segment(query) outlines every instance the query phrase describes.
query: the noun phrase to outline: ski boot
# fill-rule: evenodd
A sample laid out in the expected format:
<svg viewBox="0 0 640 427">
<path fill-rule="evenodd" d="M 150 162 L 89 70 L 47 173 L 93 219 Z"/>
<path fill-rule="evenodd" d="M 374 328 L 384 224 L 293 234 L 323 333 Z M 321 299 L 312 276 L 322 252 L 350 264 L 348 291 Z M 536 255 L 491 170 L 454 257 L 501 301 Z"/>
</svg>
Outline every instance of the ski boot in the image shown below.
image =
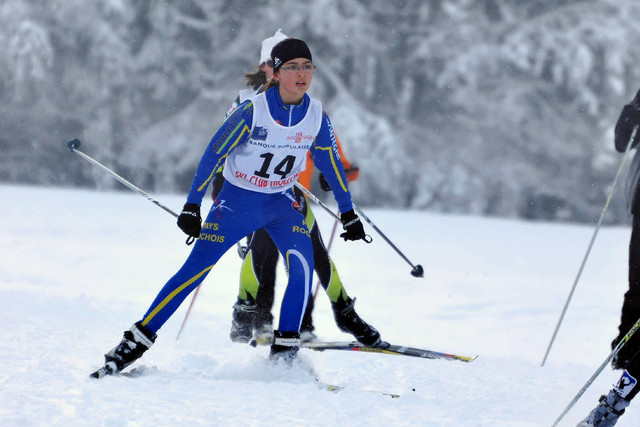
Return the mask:
<svg viewBox="0 0 640 427">
<path fill-rule="evenodd" d="M 272 323 L 264 323 L 256 328 L 253 332 L 253 339 L 255 344 L 263 346 L 271 345 L 273 342 L 273 335 L 274 331 Z"/>
<path fill-rule="evenodd" d="M 107 375 L 111 375 L 121 371 L 143 355 L 143 353 L 151 347 L 155 341 L 157 335 L 150 332 L 146 327 L 142 326 L 141 322 L 137 322 L 128 330 L 124 332 L 123 338 L 119 344 L 108 352 L 105 356 L 105 366 L 96 371 L 90 375 L 93 378 L 101 378 Z"/>
<path fill-rule="evenodd" d="M 624 413 L 630 402 L 621 397 L 615 390 L 611 390 L 608 395 L 599 397 L 599 404 L 584 420 L 579 423 L 577 427 L 611 427 L 616 424 L 620 416 Z"/>
<path fill-rule="evenodd" d="M 266 308 L 259 306 L 257 308 L 257 312 L 254 324 L 253 337 L 253 344 L 264 346 L 271 345 L 273 342 L 274 331 L 273 324 L 273 316 L 270 311 L 270 307 Z"/>
<path fill-rule="evenodd" d="M 335 320 L 338 327 L 341 331 L 352 335 L 361 343 L 368 346 L 378 346 L 384 343 L 380 337 L 380 333 L 373 327 L 361 319 L 354 309 L 355 299 L 348 298 L 346 301 L 340 300 L 334 304 L 332 301 L 332 307 Z"/>
<path fill-rule="evenodd" d="M 253 337 L 253 328 L 255 320 L 257 307 L 253 301 L 243 300 L 239 298 L 233 307 L 232 322 L 230 333 L 230 337 L 233 342 L 242 343 L 249 343 Z"/>
<path fill-rule="evenodd" d="M 276 329 L 273 334 L 273 343 L 270 351 L 269 360 L 274 362 L 281 361 L 285 362 L 287 364 L 291 364 L 296 357 L 301 342 L 299 333 L 292 331 L 285 331 L 281 332 Z"/>
</svg>

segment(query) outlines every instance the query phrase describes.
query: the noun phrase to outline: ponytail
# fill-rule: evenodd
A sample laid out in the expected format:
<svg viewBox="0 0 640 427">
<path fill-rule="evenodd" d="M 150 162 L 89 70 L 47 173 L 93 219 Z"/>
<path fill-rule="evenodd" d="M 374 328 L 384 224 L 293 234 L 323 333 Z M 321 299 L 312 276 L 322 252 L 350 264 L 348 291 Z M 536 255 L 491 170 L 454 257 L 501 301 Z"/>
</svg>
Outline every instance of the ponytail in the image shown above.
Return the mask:
<svg viewBox="0 0 640 427">
<path fill-rule="evenodd" d="M 251 87 L 253 90 L 257 90 L 262 87 L 267 83 L 266 73 L 258 68 L 255 70 L 257 71 L 245 73 L 244 77 L 246 82 L 246 85 Z"/>
</svg>

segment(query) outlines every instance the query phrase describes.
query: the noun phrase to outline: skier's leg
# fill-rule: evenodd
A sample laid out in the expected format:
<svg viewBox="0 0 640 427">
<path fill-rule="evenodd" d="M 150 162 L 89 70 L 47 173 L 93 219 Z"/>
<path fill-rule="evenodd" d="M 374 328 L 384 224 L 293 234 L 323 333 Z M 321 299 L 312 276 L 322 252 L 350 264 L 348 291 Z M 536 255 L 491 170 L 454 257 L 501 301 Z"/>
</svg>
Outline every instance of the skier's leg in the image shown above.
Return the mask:
<svg viewBox="0 0 640 427">
<path fill-rule="evenodd" d="M 283 296 L 279 320 L 278 330 L 274 331 L 274 342 L 271 348 L 271 358 L 277 358 L 283 357 L 287 359 L 294 357 L 299 345 L 299 331 L 305 309 L 311 294 L 311 286 L 313 267 L 313 253 L 308 229 L 303 216 L 293 208 L 290 200 L 284 196 L 279 205 L 273 206 L 274 218 L 266 228 L 282 255 L 288 275 L 288 283 Z"/>
<path fill-rule="evenodd" d="M 599 404 L 593 409 L 585 419 L 578 424 L 579 427 L 587 427 L 591 426 L 598 427 L 610 427 L 615 425 L 620 417 L 623 415 L 631 400 L 637 395 L 640 390 L 637 379 L 640 378 L 640 356 L 637 356 L 628 361 L 629 367 L 624 370 L 617 384 L 611 389 L 607 395 L 602 395 L 599 400 Z"/>
<path fill-rule="evenodd" d="M 618 336 L 612 341 L 612 348 L 614 348 L 640 318 L 640 216 L 634 215 L 631 235 L 629 247 L 629 269 L 628 273 L 629 289 L 625 294 L 621 312 L 621 317 Z M 640 349 L 640 334 L 634 334 L 618 353 L 612 362 L 613 367 L 617 369 L 626 369 L 629 361 L 637 354 Z"/>
<path fill-rule="evenodd" d="M 254 331 L 259 344 L 265 344 L 272 339 L 273 333 L 271 308 L 273 304 L 276 269 L 279 253 L 265 229 L 259 229 L 251 235 L 247 252 L 241 267 L 239 292 L 236 302 L 233 307 L 232 322 L 230 336 L 233 342 L 249 342 L 254 336 Z"/>
<path fill-rule="evenodd" d="M 279 258 L 279 252 L 265 228 L 255 231 L 250 246 L 252 256 L 252 272 L 258 285 L 257 293 L 255 297 L 257 311 L 254 326 L 255 326 L 254 337 L 259 344 L 269 344 L 273 335 L 273 316 L 271 312 L 274 300 L 277 262 Z"/>
<path fill-rule="evenodd" d="M 360 342 L 367 345 L 378 345 L 382 343 L 379 331 L 363 320 L 354 309 L 355 298 L 350 298 L 341 281 L 335 265 L 329 255 L 311 209 L 308 208 L 306 216 L 307 223 L 310 228 L 310 235 L 313 248 L 315 271 L 323 288 L 330 299 L 335 321 L 339 329 L 354 336 Z M 307 308 L 301 331 L 312 330 L 311 313 L 313 306 Z"/>
<path fill-rule="evenodd" d="M 236 231 L 242 227 L 234 216 L 224 212 L 217 214 L 212 209 L 203 225 L 203 229 L 186 261 L 177 273 L 163 287 L 143 317 L 141 324 L 155 334 L 177 309 L 188 295 L 192 291 L 202 282 L 223 254 L 244 235 Z"/>
<path fill-rule="evenodd" d="M 245 197 L 238 200 L 235 204 L 230 202 L 226 206 L 216 205 L 210 211 L 202 227 L 202 231 L 186 261 L 180 269 L 162 288 L 141 320 L 126 331 L 120 343 L 105 355 L 105 367 L 107 374 L 118 372 L 138 359 L 155 341 L 157 332 L 175 311 L 193 289 L 201 283 L 222 255 L 239 239 L 255 230 L 257 220 L 246 206 L 251 204 L 251 200 Z M 231 186 L 228 192 L 228 200 L 233 200 L 233 192 L 235 187 Z M 227 186 L 222 189 L 223 194 Z M 97 372 L 92 375 L 98 377 Z"/>
</svg>

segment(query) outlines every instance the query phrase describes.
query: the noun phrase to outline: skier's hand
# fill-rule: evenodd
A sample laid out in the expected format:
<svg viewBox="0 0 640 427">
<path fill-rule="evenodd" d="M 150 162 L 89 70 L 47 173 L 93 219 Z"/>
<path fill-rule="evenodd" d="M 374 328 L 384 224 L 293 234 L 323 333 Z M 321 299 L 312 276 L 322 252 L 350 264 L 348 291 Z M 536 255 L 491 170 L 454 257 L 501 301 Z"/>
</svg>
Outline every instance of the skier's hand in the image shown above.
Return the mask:
<svg viewBox="0 0 640 427">
<path fill-rule="evenodd" d="M 359 167 L 355 165 L 351 165 L 351 167 L 345 169 L 345 173 L 346 175 L 347 181 L 351 182 L 357 180 L 359 176 Z"/>
<path fill-rule="evenodd" d="M 320 173 L 319 176 L 319 183 L 322 190 L 327 192 L 330 191 L 331 191 L 331 187 L 322 173 Z"/>
<path fill-rule="evenodd" d="M 178 217 L 177 222 L 178 225 L 181 230 L 188 235 L 195 238 L 199 237 L 201 229 L 201 223 L 200 206 L 196 204 L 190 203 L 186 203 L 184 206 L 182 211 Z"/>
<path fill-rule="evenodd" d="M 640 125 L 640 89 L 632 101 L 632 102 L 624 106 L 621 112 L 615 127 L 615 147 L 618 152 L 624 152 L 626 149 L 634 127 Z M 635 148 L 640 141 L 640 131 L 638 131 L 630 148 Z"/>
<path fill-rule="evenodd" d="M 345 241 L 350 240 L 366 240 L 367 235 L 365 233 L 363 225 L 359 218 L 352 208 L 352 210 L 342 213 L 340 217 L 343 224 L 343 229 L 346 231 L 340 235 Z"/>
<path fill-rule="evenodd" d="M 623 109 L 615 128 L 615 143 L 617 151 L 624 152 L 626 148 L 634 127 L 640 124 L 640 107 L 637 108 L 632 105 L 626 105 Z M 632 149 L 636 146 L 640 140 L 640 132 L 638 132 L 635 137 L 632 143 Z"/>
<path fill-rule="evenodd" d="M 354 165 L 344 170 L 348 182 L 351 182 L 357 180 L 359 176 L 359 167 Z M 319 181 L 321 189 L 327 192 L 331 191 L 331 187 L 322 173 L 319 173 Z"/>
</svg>

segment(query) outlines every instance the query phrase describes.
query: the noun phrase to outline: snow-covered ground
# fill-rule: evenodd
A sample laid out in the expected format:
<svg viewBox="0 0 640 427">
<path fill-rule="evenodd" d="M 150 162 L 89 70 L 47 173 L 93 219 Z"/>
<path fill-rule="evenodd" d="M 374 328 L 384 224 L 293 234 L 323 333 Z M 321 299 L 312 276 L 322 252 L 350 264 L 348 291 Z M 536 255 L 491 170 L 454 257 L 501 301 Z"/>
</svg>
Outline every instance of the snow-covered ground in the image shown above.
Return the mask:
<svg viewBox="0 0 640 427">
<path fill-rule="evenodd" d="M 549 426 L 608 355 L 610 340 L 615 336 L 623 293 L 626 289 L 628 227 L 602 228 L 546 365 L 540 364 L 593 232 L 593 227 L 369 209 L 365 212 L 412 261 L 424 265 L 425 279 L 411 277 L 410 267 L 369 227 L 374 243 L 335 241 L 331 251 L 349 295 L 358 297 L 357 311 L 390 342 L 480 357 L 471 364 L 362 353 L 300 350 L 301 364 L 314 370 L 321 381 L 346 387 L 338 394 L 319 389 L 306 369 L 271 367 L 266 363 L 268 349 L 231 343 L 228 337 L 231 309 L 237 290 L 240 260 L 234 250 L 225 255 L 204 283 L 179 342 L 176 338 L 191 296 L 161 331 L 155 346 L 131 368 L 145 366 L 149 375 L 90 380 L 87 375 L 102 364 L 103 353 L 119 342 L 122 332 L 141 317 L 162 285 L 182 263 L 190 249 L 172 217 L 136 194 L 5 186 L 0 186 L 0 281 L 0 424 L 4 426 L 327 425 Z M 619 376 L 607 367 L 560 424 L 570 426 L 585 416 Z M 315 322 L 320 339 L 349 340 L 334 324 L 327 298 L 320 292 L 316 303 Z M 640 426 L 640 409 L 634 401 L 618 425 Z M 327 241 L 333 221 L 317 206 L 315 210 Z M 183 197 L 158 195 L 159 200 L 177 212 L 183 204 Z M 402 394 L 397 400 L 371 390 Z M 278 289 L 282 291 L 285 274 L 280 266 Z"/>
</svg>

